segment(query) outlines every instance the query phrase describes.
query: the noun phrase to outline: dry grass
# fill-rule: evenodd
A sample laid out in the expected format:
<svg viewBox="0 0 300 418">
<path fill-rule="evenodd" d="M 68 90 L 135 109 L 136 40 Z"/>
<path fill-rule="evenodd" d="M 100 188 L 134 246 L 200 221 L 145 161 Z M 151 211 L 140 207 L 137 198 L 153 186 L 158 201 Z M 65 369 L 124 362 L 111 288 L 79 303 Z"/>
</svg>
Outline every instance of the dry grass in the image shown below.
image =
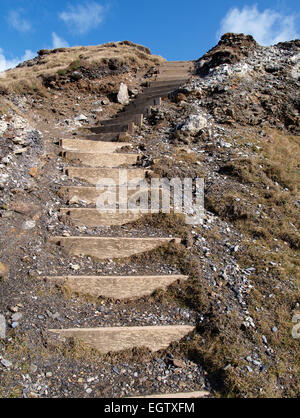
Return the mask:
<svg viewBox="0 0 300 418">
<path fill-rule="evenodd" d="M 116 60 L 124 65 L 138 69 L 146 69 L 154 66 L 164 61 L 161 57 L 150 54 L 148 50 L 144 47 L 125 41 L 95 46 L 64 48 L 57 49 L 45 54 L 40 55 L 33 66 L 27 67 L 21 67 L 6 71 L 0 81 L 0 93 L 16 92 L 21 94 L 39 91 L 45 93 L 42 87 L 42 79 L 58 73 L 62 74 L 71 66 L 76 62 L 86 65 L 100 65 L 107 64 L 111 59 Z"/>
</svg>

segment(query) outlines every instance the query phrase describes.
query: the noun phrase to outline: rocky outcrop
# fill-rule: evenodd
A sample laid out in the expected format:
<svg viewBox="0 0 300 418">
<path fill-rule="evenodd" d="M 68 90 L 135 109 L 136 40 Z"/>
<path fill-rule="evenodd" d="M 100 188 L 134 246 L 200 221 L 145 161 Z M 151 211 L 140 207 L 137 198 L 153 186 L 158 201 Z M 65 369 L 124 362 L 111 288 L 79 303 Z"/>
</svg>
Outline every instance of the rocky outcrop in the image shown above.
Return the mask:
<svg viewBox="0 0 300 418">
<path fill-rule="evenodd" d="M 251 35 L 236 34 L 232 33 L 228 33 L 223 35 L 220 41 L 217 46 L 212 49 L 201 58 L 198 62 L 198 68 L 197 73 L 202 76 L 205 76 L 209 74 L 210 70 L 215 68 L 223 64 L 234 64 L 238 62 L 246 56 L 248 56 L 249 52 L 257 47 L 257 43 Z"/>
</svg>

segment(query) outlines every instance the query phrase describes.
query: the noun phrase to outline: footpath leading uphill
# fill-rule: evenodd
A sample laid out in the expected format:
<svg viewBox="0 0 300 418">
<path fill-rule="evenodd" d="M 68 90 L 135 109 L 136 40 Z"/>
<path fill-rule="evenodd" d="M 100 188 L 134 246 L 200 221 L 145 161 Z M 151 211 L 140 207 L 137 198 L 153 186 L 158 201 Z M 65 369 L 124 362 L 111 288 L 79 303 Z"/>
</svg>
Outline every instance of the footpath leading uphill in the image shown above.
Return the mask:
<svg viewBox="0 0 300 418">
<path fill-rule="evenodd" d="M 62 139 L 60 143 L 62 154 L 66 161 L 65 174 L 72 179 L 77 179 L 90 185 L 85 187 L 62 187 L 62 191 L 68 201 L 83 201 L 88 203 L 90 207 L 74 208 L 61 208 L 59 212 L 76 226 L 101 227 L 120 226 L 136 220 L 143 216 L 140 212 L 124 213 L 120 210 L 106 213 L 96 208 L 96 203 L 101 193 L 96 186 L 100 179 L 112 178 L 116 183 L 118 190 L 128 185 L 120 183 L 119 174 L 120 168 L 127 168 L 128 181 L 136 179 L 146 179 L 148 170 L 135 167 L 140 155 L 132 153 L 118 153 L 124 146 L 130 149 L 130 133 L 134 132 L 136 126 L 142 126 L 144 116 L 153 105 L 158 105 L 163 97 L 176 90 L 188 80 L 193 69 L 193 62 L 167 62 L 160 66 L 158 75 L 154 81 L 150 81 L 141 94 L 113 119 L 102 121 L 100 126 L 89 128 L 86 134 L 79 133 L 78 139 Z M 172 325 L 168 326 L 113 327 L 62 329 L 51 329 L 51 333 L 58 334 L 62 337 L 70 337 L 78 339 L 103 354 L 144 347 L 154 352 L 167 348 L 171 343 L 185 338 L 196 329 L 192 325 Z M 66 285 L 72 292 L 82 295 L 91 295 L 98 298 L 103 297 L 114 300 L 136 299 L 150 295 L 157 289 L 164 289 L 177 281 L 186 280 L 186 276 L 180 275 L 134 276 L 95 276 L 78 275 L 74 276 L 47 276 L 49 283 Z M 53 236 L 50 241 L 61 246 L 71 256 L 90 256 L 99 260 L 109 260 L 126 258 L 149 251 L 167 244 L 171 241 L 180 242 L 176 237 L 167 238 L 145 237 L 137 238 L 125 237 Z M 182 394 L 186 397 L 199 397 L 208 396 L 209 392 L 202 391 Z M 119 138 L 125 138 L 126 142 L 118 142 Z"/>
</svg>

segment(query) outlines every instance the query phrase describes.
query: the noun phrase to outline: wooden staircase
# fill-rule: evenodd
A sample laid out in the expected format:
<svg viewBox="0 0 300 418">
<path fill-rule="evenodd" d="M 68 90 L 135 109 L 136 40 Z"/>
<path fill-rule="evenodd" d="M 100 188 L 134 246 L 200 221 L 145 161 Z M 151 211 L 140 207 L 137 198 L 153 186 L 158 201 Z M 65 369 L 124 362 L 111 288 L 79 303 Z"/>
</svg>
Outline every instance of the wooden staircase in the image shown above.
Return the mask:
<svg viewBox="0 0 300 418">
<path fill-rule="evenodd" d="M 158 105 L 164 97 L 181 87 L 190 77 L 193 67 L 193 62 L 167 62 L 161 66 L 155 80 L 149 82 L 140 95 L 113 119 L 102 121 L 101 125 L 79 132 L 80 139 L 62 139 L 60 143 L 61 153 L 67 164 L 64 171 L 69 178 L 78 180 L 85 184 L 78 186 L 61 186 L 61 195 L 70 206 L 61 208 L 60 213 L 63 219 L 67 219 L 77 226 L 96 227 L 122 225 L 136 220 L 143 216 L 140 212 L 118 213 L 102 213 L 97 210 L 96 203 L 101 193 L 96 187 L 100 178 L 112 178 L 116 183 L 118 189 L 125 186 L 119 179 L 119 167 L 127 166 L 128 180 L 145 179 L 148 171 L 134 167 L 140 156 L 134 153 L 118 153 L 124 147 L 130 147 L 130 142 L 119 142 L 120 135 L 129 134 L 143 124 L 143 118 L 151 106 Z M 195 330 L 194 326 L 186 325 L 125 327 L 84 329 L 82 328 L 48 330 L 63 337 L 77 338 L 103 354 L 141 347 L 146 347 L 154 352 L 167 348 L 173 341 L 179 341 Z M 52 285 L 61 284 L 74 294 L 108 298 L 114 300 L 136 299 L 150 295 L 158 289 L 165 289 L 172 284 L 187 280 L 188 277 L 180 275 L 136 276 L 57 276 L 45 278 Z M 144 253 L 168 244 L 170 241 L 181 242 L 177 237 L 170 238 L 92 237 L 64 237 L 54 236 L 49 239 L 53 244 L 62 246 L 68 255 L 87 256 L 100 260 L 125 258 Z M 189 394 L 179 394 L 185 397 L 200 397 L 208 395 L 207 391 Z M 80 202 L 94 207 L 72 208 L 72 204 Z M 174 394 L 167 397 L 179 397 Z"/>
</svg>

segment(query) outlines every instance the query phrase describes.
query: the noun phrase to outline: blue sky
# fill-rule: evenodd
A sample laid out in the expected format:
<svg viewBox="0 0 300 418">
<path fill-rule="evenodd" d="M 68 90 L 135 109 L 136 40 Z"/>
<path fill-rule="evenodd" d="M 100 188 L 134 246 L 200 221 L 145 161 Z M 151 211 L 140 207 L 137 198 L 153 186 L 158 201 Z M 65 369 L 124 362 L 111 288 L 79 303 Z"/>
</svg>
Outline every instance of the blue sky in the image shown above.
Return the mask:
<svg viewBox="0 0 300 418">
<path fill-rule="evenodd" d="M 27 58 L 34 56 L 39 49 L 65 46 L 94 45 L 112 41 L 130 40 L 148 46 L 153 53 L 161 55 L 170 60 L 181 60 L 198 58 L 217 43 L 220 34 L 228 31 L 250 33 L 262 44 L 268 44 L 300 37 L 300 0 L 263 0 L 254 2 L 237 0 L 213 0 L 209 1 L 191 0 L 73 0 L 0 0 L 1 9 L 0 20 L 0 72 Z"/>
</svg>

